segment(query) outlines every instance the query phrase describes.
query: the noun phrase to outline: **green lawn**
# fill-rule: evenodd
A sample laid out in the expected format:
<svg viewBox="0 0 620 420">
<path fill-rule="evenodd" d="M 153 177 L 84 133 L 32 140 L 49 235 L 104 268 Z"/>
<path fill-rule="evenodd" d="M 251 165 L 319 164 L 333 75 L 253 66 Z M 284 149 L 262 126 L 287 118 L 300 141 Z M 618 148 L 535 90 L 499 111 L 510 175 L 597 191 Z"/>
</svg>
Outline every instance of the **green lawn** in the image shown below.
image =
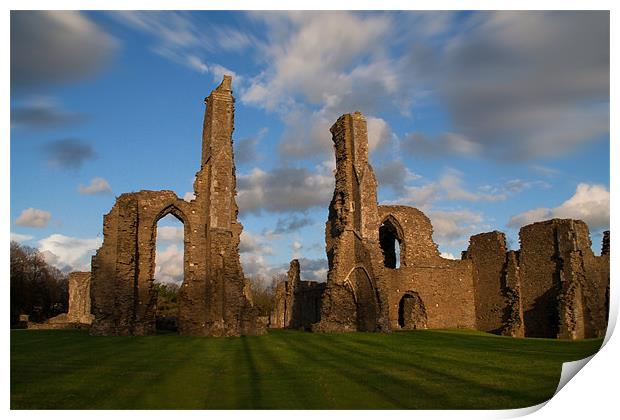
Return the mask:
<svg viewBox="0 0 620 420">
<path fill-rule="evenodd" d="M 533 405 L 551 398 L 559 380 L 562 362 L 583 358 L 597 351 L 603 340 L 568 341 L 536 339 L 515 339 L 468 331 L 417 331 L 386 334 L 373 333 L 315 334 L 284 330 L 271 330 L 267 336 L 228 338 L 183 337 L 174 335 L 162 335 L 143 337 L 90 337 L 86 331 L 14 330 L 11 334 L 11 409 L 170 409 L 263 408 L 286 409 L 471 408 L 515 408 Z"/>
</svg>

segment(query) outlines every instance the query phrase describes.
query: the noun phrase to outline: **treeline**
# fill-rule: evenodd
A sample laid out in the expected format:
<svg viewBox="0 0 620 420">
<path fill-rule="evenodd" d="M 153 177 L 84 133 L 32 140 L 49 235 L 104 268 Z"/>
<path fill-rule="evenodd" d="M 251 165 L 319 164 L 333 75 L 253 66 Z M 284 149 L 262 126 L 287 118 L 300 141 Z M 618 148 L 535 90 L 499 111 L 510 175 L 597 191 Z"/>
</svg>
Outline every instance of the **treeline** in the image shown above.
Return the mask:
<svg viewBox="0 0 620 420">
<path fill-rule="evenodd" d="M 10 250 L 10 321 L 12 327 L 18 324 L 20 314 L 26 314 L 30 316 L 30 321 L 41 322 L 68 310 L 68 283 L 67 276 L 56 268 L 46 263 L 42 254 L 36 249 L 11 241 Z"/>
<path fill-rule="evenodd" d="M 252 276 L 248 278 L 251 291 L 253 304 L 258 310 L 260 316 L 269 316 L 275 305 L 275 292 L 278 282 L 286 280 L 286 275 L 276 275 L 270 281 L 260 276 Z M 169 283 L 154 283 L 153 287 L 156 292 L 158 297 L 157 304 L 157 317 L 172 317 L 177 315 L 178 307 L 178 294 L 180 289 L 180 285 Z"/>
<path fill-rule="evenodd" d="M 253 304 L 259 311 L 259 316 L 269 316 L 275 305 L 275 291 L 278 283 L 287 279 L 287 275 L 277 275 L 268 280 L 260 276 L 253 276 L 249 278 L 251 289 Z"/>
</svg>

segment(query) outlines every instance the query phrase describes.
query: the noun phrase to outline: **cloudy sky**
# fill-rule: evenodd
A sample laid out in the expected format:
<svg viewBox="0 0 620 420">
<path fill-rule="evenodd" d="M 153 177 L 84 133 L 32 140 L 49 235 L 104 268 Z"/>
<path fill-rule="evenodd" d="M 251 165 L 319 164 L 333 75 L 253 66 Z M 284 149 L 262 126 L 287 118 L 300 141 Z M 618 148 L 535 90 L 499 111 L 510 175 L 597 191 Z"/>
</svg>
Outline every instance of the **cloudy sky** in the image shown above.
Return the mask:
<svg viewBox="0 0 620 420">
<path fill-rule="evenodd" d="M 301 258 L 303 279 L 325 280 L 324 225 L 333 188 L 334 159 L 329 128 L 340 114 L 361 110 L 368 119 L 371 162 L 379 179 L 379 202 L 408 204 L 424 211 L 433 220 L 434 238 L 444 255 L 458 257 L 472 234 L 495 229 L 506 232 L 511 249 L 518 249 L 518 229 L 525 224 L 557 216 L 584 219 L 591 228 L 594 251 L 600 253 L 601 232 L 609 227 L 609 18 L 608 12 L 293 12 L 289 13 L 197 12 L 12 12 L 11 23 L 11 238 L 41 250 L 49 261 L 62 269 L 88 269 L 90 256 L 102 241 L 102 219 L 120 193 L 148 189 L 172 189 L 181 197 L 190 197 L 195 173 L 199 169 L 203 100 L 226 73 L 233 75 L 236 104 L 234 141 L 241 220 L 245 227 L 240 250 L 246 275 L 270 276 L 287 268 L 290 258 Z M 157 277 L 164 282 L 182 280 L 182 232 L 180 222 L 168 216 L 159 223 Z"/>
</svg>

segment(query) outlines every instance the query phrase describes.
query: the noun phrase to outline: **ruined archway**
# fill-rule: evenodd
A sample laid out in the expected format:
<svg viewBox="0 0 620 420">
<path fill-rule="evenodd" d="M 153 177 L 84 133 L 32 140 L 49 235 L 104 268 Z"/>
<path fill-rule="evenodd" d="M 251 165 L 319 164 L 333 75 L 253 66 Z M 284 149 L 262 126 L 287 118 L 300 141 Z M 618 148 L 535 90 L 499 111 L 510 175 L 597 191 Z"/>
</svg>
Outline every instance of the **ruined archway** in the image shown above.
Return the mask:
<svg viewBox="0 0 620 420">
<path fill-rule="evenodd" d="M 349 283 L 353 286 L 356 306 L 356 322 L 358 331 L 376 331 L 379 311 L 379 306 L 376 291 L 366 271 L 362 268 L 358 267 L 353 270 L 349 277 Z"/>
<path fill-rule="evenodd" d="M 382 222 L 379 228 L 379 239 L 384 261 L 384 267 L 394 269 L 400 268 L 402 252 L 403 240 L 402 229 L 396 219 L 390 215 Z"/>
<path fill-rule="evenodd" d="M 179 295 L 185 276 L 185 266 L 184 225 L 181 219 L 171 212 L 157 221 L 154 228 L 155 242 L 154 274 L 152 287 L 155 295 L 155 327 L 157 331 L 170 332 L 178 332 L 179 304 Z"/>
<path fill-rule="evenodd" d="M 427 315 L 424 303 L 420 297 L 416 292 L 409 291 L 403 295 L 399 303 L 398 318 L 398 323 L 401 329 L 411 330 L 416 329 L 423 329 L 427 328 Z"/>
<path fill-rule="evenodd" d="M 242 225 L 237 221 L 236 180 L 232 146 L 232 135 L 234 128 L 234 102 L 231 76 L 225 76 L 222 82 L 205 100 L 201 162 L 194 183 L 194 197 L 190 200 L 179 199 L 172 190 L 153 191 L 149 190 L 122 194 L 118 197 L 111 211 L 104 216 L 103 243 L 92 260 L 91 300 L 95 319 L 90 329 L 92 335 L 148 335 L 155 331 L 155 314 L 157 295 L 153 289 L 157 221 L 169 214 L 177 217 L 184 225 L 183 275 L 184 279 L 179 294 L 179 308 L 178 327 L 181 335 L 233 336 L 244 334 L 259 334 L 264 332 L 264 326 L 258 319 L 258 313 L 244 292 L 245 282 L 238 251 Z"/>
</svg>

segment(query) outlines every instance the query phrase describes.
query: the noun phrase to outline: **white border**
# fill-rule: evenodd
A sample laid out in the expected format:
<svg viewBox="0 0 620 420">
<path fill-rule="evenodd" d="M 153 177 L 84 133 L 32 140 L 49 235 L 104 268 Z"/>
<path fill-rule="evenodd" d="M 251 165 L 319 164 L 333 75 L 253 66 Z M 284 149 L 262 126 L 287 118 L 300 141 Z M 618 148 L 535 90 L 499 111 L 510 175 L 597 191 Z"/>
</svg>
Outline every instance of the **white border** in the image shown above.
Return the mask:
<svg viewBox="0 0 620 420">
<path fill-rule="evenodd" d="M 617 409 L 617 393 L 614 386 L 617 382 L 619 345 L 617 337 L 607 335 L 605 346 L 577 376 L 546 404 L 526 409 L 498 411 L 393 411 L 384 414 L 374 411 L 335 411 L 318 413 L 313 411 L 254 411 L 208 411 L 176 411 L 172 412 L 152 411 L 88 411 L 88 417 L 107 419 L 111 416 L 132 417 L 168 418 L 172 415 L 203 419 L 205 415 L 223 418 L 251 416 L 258 419 L 290 418 L 313 419 L 317 416 L 368 418 L 383 415 L 407 418 L 414 415 L 418 418 L 503 418 L 524 415 L 539 409 L 533 414 L 532 418 L 610 418 Z M 149 10 L 170 9 L 185 10 L 192 9 L 239 10 L 260 8 L 267 10 L 286 10 L 291 8 L 292 3 L 273 0 L 264 0 L 259 3 L 246 0 L 233 0 L 213 2 L 178 0 L 171 4 L 161 1 L 112 0 L 107 2 L 66 0 L 51 2 L 36 0 L 12 1 L 3 2 L 6 8 L 0 22 L 5 58 L 2 68 L 2 128 L 3 138 L 0 158 L 2 174 L 0 182 L 4 198 L 3 203 L 9 203 L 10 183 L 9 179 L 10 167 L 9 157 L 10 119 L 9 100 L 10 96 L 9 57 L 10 40 L 9 9 L 57 9 L 82 10 L 105 9 L 142 9 Z M 618 31 L 617 2 L 592 0 L 587 2 L 570 0 L 558 1 L 543 0 L 499 1 L 389 1 L 378 2 L 369 0 L 341 1 L 302 0 L 294 3 L 296 8 L 308 10 L 366 10 L 378 7 L 387 10 L 493 10 L 497 9 L 522 10 L 568 9 L 573 10 L 611 10 L 611 46 L 617 46 Z M 9 231 L 9 205 L 2 205 L 0 211 L 0 228 L 4 233 L 5 240 L 0 245 L 4 257 L 2 264 L 4 287 L 2 300 L 5 316 L 9 314 L 9 269 L 8 265 Z M 616 185 L 619 151 L 618 140 L 611 142 L 611 230 L 615 231 L 616 224 L 613 216 L 618 210 Z M 9 346 L 8 320 L 5 320 L 5 342 L 2 348 L 5 364 L 2 392 L 4 406 L 7 411 L 10 405 Z M 52 411 L 48 412 L 12 411 L 10 415 L 17 418 L 26 418 L 44 416 L 54 418 L 82 418 L 86 412 L 74 411 Z M 617 320 L 619 294 L 615 275 L 619 272 L 618 259 L 612 258 L 612 276 L 610 320 L 610 333 Z M 617 99 L 617 87 L 613 75 L 618 72 L 617 56 L 611 48 L 611 96 Z M 610 108 L 611 138 L 618 132 L 616 114 L 613 99 Z"/>
</svg>

